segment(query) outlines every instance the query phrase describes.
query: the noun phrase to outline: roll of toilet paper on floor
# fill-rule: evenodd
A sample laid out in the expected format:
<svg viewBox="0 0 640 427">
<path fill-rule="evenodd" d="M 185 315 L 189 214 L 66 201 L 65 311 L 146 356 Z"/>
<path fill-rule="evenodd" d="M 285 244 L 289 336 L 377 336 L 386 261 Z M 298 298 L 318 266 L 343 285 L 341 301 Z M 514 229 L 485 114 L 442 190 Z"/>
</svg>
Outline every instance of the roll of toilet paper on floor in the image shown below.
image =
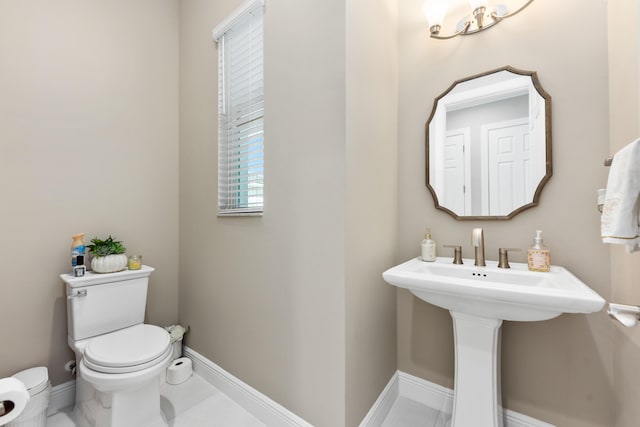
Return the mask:
<svg viewBox="0 0 640 427">
<path fill-rule="evenodd" d="M 173 361 L 167 369 L 167 383 L 174 385 L 179 384 L 187 380 L 192 374 L 192 360 L 186 357 L 181 357 Z"/>
<path fill-rule="evenodd" d="M 0 380 L 0 426 L 7 424 L 19 416 L 25 408 L 30 398 L 29 394 L 24 384 L 20 381 L 14 378 L 5 378 Z"/>
</svg>

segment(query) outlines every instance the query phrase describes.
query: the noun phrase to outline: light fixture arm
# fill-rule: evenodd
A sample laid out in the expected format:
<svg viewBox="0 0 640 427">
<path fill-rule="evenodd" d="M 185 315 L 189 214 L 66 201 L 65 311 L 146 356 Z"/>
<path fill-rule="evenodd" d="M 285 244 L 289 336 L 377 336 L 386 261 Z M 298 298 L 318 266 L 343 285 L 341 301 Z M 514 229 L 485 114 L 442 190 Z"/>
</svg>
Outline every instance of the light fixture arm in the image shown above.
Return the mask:
<svg viewBox="0 0 640 427">
<path fill-rule="evenodd" d="M 511 17 L 517 14 L 523 10 L 531 4 L 534 0 L 528 0 L 528 1 L 515 11 L 508 13 L 502 16 L 498 16 L 495 10 L 491 14 L 492 18 L 498 22 Z"/>
<path fill-rule="evenodd" d="M 463 29 L 457 32 L 447 36 L 440 36 L 439 33 L 441 26 L 439 25 L 435 25 L 430 28 L 431 33 L 430 36 L 432 38 L 442 40 L 450 39 L 458 36 L 459 35 L 463 35 L 467 33 L 471 24 L 471 21 L 467 21 L 464 26 Z"/>
<path fill-rule="evenodd" d="M 430 37 L 435 39 L 444 40 L 453 38 L 462 35 L 467 35 L 474 34 L 492 27 L 498 23 L 519 13 L 531 4 L 535 0 L 527 0 L 523 5 L 514 11 L 500 15 L 496 9 L 488 13 L 485 7 L 481 6 L 472 11 L 472 15 L 462 24 L 462 28 L 454 33 L 447 35 L 440 35 L 441 25 L 432 25 L 430 28 Z"/>
</svg>

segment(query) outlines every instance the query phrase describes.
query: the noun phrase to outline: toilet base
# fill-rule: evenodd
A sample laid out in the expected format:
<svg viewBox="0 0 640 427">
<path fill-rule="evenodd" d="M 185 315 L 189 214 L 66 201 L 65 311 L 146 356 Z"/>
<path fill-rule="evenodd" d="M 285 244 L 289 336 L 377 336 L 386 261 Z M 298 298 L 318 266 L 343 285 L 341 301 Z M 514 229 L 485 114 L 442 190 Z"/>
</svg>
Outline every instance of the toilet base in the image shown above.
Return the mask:
<svg viewBox="0 0 640 427">
<path fill-rule="evenodd" d="M 84 427 L 167 427 L 168 424 L 160 408 L 159 378 L 154 378 L 134 388 L 113 392 L 101 392 L 79 376 L 76 381 L 76 404 L 74 410 Z"/>
</svg>

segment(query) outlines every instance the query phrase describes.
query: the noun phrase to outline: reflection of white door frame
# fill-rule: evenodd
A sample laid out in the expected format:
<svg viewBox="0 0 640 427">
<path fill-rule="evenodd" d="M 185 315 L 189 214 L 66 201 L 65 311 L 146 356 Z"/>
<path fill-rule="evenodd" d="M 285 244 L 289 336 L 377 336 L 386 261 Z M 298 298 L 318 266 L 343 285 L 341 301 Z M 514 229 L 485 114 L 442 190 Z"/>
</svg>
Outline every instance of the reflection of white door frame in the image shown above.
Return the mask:
<svg viewBox="0 0 640 427">
<path fill-rule="evenodd" d="M 455 139 L 460 142 L 460 146 L 455 148 L 453 152 L 450 150 L 444 149 L 447 153 L 453 155 L 448 163 L 446 156 L 442 157 L 445 171 L 449 165 L 446 164 L 452 165 L 454 169 L 456 185 L 453 187 L 458 189 L 452 193 L 448 190 L 447 183 L 443 183 L 443 193 L 444 199 L 441 204 L 461 216 L 471 215 L 471 170 L 470 149 L 469 145 L 470 141 L 470 127 L 466 127 L 458 129 L 448 130 L 445 136 L 445 149 L 451 139 Z M 452 206 L 449 202 L 453 202 Z"/>
<path fill-rule="evenodd" d="M 443 159 L 443 148 L 445 136 L 445 125 L 441 126 L 429 126 L 429 162 L 434 162 L 429 168 L 430 173 L 429 180 L 439 198 L 443 196 L 443 172 L 441 167 L 436 167 L 433 165 L 442 165 Z M 434 123 L 445 123 L 446 119 L 446 109 L 437 107 L 434 118 Z"/>
<path fill-rule="evenodd" d="M 537 187 L 546 174 L 546 129 L 545 100 L 539 96 L 537 90 L 531 85 L 529 91 L 529 118 L 530 136 L 529 141 L 531 145 L 530 151 L 531 174 L 530 178 L 532 183 Z M 535 189 L 531 187 L 531 199 L 524 201 L 528 203 L 532 202 L 535 193 Z"/>
<path fill-rule="evenodd" d="M 483 216 L 494 215 L 507 215 L 515 209 L 511 209 L 507 212 L 495 212 L 495 207 L 491 207 L 490 194 L 490 189 L 493 184 L 489 176 L 496 174 L 491 171 L 497 165 L 492 165 L 490 159 L 489 135 L 491 131 L 507 128 L 514 128 L 520 126 L 526 126 L 527 131 L 524 135 L 528 135 L 529 117 L 522 117 L 524 118 L 515 119 L 501 122 L 491 123 L 481 125 L 481 211 Z M 529 181 L 526 176 L 525 183 Z M 526 194 L 521 196 L 526 199 Z"/>
</svg>

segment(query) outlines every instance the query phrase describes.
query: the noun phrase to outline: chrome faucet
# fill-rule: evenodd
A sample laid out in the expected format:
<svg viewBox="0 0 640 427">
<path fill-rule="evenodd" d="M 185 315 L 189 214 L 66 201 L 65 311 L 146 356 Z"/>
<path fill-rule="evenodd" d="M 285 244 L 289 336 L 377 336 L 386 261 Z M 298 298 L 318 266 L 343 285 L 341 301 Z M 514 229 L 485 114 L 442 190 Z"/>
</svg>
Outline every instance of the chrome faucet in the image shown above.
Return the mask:
<svg viewBox="0 0 640 427">
<path fill-rule="evenodd" d="M 471 243 L 475 250 L 475 261 L 474 266 L 486 266 L 485 262 L 484 249 L 484 237 L 482 228 L 474 228 L 472 231 L 472 236 Z"/>
</svg>

